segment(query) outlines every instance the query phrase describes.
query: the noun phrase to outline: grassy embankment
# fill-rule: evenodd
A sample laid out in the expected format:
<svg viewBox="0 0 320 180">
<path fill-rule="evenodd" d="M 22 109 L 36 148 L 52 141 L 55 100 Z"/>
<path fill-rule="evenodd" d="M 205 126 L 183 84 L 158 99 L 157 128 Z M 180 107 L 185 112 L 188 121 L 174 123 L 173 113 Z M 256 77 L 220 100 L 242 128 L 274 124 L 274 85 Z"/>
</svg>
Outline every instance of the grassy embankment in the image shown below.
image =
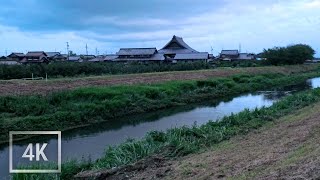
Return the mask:
<svg viewBox="0 0 320 180">
<path fill-rule="evenodd" d="M 151 132 L 145 136 L 142 140 L 136 141 L 129 141 L 115 147 L 109 147 L 103 157 L 97 161 L 92 163 L 83 163 L 69 162 L 64 164 L 62 170 L 62 174 L 58 175 L 27 175 L 23 174 L 15 175 L 13 179 L 39 179 L 43 178 L 48 179 L 53 179 L 57 178 L 66 179 L 71 179 L 77 173 L 84 170 L 91 169 L 95 170 L 104 169 L 130 164 L 153 154 L 160 154 L 169 157 L 173 157 L 184 156 L 188 154 L 198 152 L 221 142 L 229 139 L 234 136 L 242 134 L 246 134 L 254 129 L 261 127 L 269 122 L 292 113 L 302 108 L 320 101 L 320 89 L 316 89 L 295 94 L 284 98 L 270 107 L 266 108 L 258 109 L 252 111 L 246 110 L 238 114 L 232 115 L 228 117 L 224 117 L 220 122 L 210 122 L 199 127 L 186 127 L 171 129 L 165 132 Z"/>
<path fill-rule="evenodd" d="M 83 88 L 70 91 L 60 92 L 45 96 L 38 96 L 34 95 L 26 96 L 8 96 L 0 97 L 0 141 L 5 142 L 8 138 L 8 131 L 35 130 L 64 130 L 87 125 L 112 119 L 112 118 L 161 109 L 209 99 L 226 97 L 242 93 L 270 88 L 276 86 L 282 86 L 302 82 L 311 77 L 319 76 L 318 70 L 308 73 L 285 74 L 245 75 L 238 75 L 225 78 L 216 78 L 209 80 L 187 81 L 179 81 L 150 85 L 117 86 L 107 87 L 97 87 Z"/>
</svg>

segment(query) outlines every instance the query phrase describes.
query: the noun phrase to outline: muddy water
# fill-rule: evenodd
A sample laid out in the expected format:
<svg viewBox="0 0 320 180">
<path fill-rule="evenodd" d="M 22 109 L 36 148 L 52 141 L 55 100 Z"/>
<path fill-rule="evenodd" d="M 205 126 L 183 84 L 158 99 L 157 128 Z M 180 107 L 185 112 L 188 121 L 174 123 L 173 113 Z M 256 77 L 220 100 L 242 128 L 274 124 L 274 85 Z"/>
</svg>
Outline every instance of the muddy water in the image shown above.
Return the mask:
<svg viewBox="0 0 320 180">
<path fill-rule="evenodd" d="M 200 125 L 210 121 L 208 120 L 216 121 L 225 116 L 243 111 L 245 109 L 252 109 L 271 106 L 275 102 L 281 98 L 294 92 L 320 87 L 320 78 L 313 78 L 304 83 L 286 87 L 281 89 L 276 89 L 269 91 L 261 91 L 254 93 L 245 94 L 231 98 L 218 101 L 209 101 L 205 103 L 173 108 L 155 112 L 113 120 L 112 121 L 91 126 L 62 133 L 62 160 L 88 158 L 94 160 L 102 156 L 106 147 L 111 145 L 116 145 L 125 141 L 129 138 L 133 138 L 138 139 L 144 136 L 147 132 L 155 130 L 162 131 L 172 127 L 191 126 L 195 124 Z M 9 154 L 8 146 L 0 147 L 0 177 L 8 176 Z M 25 142 L 21 142 L 13 146 L 14 154 L 22 154 L 27 146 Z M 47 142 L 51 147 L 56 147 L 57 141 L 53 139 L 39 139 Z M 51 148 L 46 151 L 49 160 L 57 152 Z"/>
</svg>

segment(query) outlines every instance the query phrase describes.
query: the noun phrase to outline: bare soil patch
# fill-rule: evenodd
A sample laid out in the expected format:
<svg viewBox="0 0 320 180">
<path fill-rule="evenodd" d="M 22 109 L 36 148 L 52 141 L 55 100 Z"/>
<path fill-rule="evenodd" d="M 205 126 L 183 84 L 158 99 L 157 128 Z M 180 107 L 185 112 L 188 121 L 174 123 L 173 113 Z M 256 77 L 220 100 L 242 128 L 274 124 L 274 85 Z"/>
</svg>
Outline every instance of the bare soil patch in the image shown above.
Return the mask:
<svg viewBox="0 0 320 180">
<path fill-rule="evenodd" d="M 124 75 L 116 75 L 80 78 L 64 79 L 49 80 L 47 83 L 45 80 L 39 81 L 30 81 L 16 80 L 0 81 L 0 95 L 23 95 L 38 94 L 45 95 L 53 92 L 73 89 L 81 87 L 96 86 L 128 85 L 135 84 L 147 84 L 164 82 L 178 80 L 197 80 L 213 78 L 218 77 L 226 77 L 241 73 L 250 74 L 261 74 L 274 73 L 289 74 L 303 72 L 307 72 L 315 69 L 319 66 L 311 65 L 300 65 L 298 66 L 267 67 L 234 68 L 217 69 L 211 70 L 189 71 L 173 72 L 151 73 L 136 74 Z"/>
</svg>

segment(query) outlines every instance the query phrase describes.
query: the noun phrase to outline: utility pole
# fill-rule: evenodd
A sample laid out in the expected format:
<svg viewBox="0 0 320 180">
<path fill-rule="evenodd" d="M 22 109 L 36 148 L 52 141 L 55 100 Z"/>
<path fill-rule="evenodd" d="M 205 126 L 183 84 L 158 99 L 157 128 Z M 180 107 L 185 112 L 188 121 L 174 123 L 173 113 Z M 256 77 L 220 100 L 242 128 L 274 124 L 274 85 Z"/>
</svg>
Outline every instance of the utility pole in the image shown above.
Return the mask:
<svg viewBox="0 0 320 180">
<path fill-rule="evenodd" d="M 95 51 L 96 49 L 96 55 L 98 55 L 98 49 L 96 47 Z"/>
<path fill-rule="evenodd" d="M 241 53 L 241 43 L 239 43 L 239 53 Z"/>
<path fill-rule="evenodd" d="M 86 55 L 88 55 L 88 48 L 87 43 L 85 49 L 86 47 Z"/>
<path fill-rule="evenodd" d="M 70 43 L 66 42 L 67 46 L 67 60 L 69 60 L 69 44 Z"/>
<path fill-rule="evenodd" d="M 211 54 L 213 54 L 213 47 L 211 45 Z"/>
</svg>

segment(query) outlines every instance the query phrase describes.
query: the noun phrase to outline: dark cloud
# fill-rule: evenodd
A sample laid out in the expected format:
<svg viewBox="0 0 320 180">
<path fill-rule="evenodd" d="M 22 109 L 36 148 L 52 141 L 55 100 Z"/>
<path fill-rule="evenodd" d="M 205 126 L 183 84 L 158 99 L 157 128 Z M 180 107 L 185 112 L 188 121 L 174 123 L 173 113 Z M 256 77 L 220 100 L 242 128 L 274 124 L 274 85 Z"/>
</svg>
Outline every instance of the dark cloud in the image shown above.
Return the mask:
<svg viewBox="0 0 320 180">
<path fill-rule="evenodd" d="M 0 7 L 0 13 L 1 17 L 5 17 L 1 23 L 7 25 L 14 26 L 27 31 L 44 31 L 87 30 L 104 33 L 112 32 L 116 31 L 121 32 L 129 31 L 116 24 L 110 23 L 110 25 L 95 23 L 97 24 L 88 24 L 88 20 L 98 17 L 117 17 L 120 22 L 123 18 L 127 20 L 134 19 L 153 18 L 176 19 L 188 17 L 201 12 L 214 10 L 219 4 L 211 0 L 194 1 L 194 0 L 175 1 L 169 0 L 138 0 L 134 1 L 128 0 L 107 1 L 97 0 L 54 0 L 50 1 L 34 0 L 7 0 L 6 4 Z M 136 29 L 130 29 L 131 31 Z"/>
</svg>

